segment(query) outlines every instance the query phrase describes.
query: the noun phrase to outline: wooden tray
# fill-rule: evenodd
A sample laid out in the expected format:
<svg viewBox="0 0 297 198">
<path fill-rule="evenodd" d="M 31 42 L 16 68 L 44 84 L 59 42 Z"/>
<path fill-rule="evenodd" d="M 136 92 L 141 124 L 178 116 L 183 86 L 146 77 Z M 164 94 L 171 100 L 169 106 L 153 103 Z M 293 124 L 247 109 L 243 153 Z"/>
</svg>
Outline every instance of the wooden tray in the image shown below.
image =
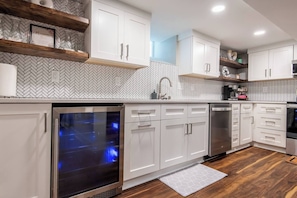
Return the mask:
<svg viewBox="0 0 297 198">
<path fill-rule="evenodd" d="M 290 156 L 290 157 L 286 159 L 286 162 L 297 165 L 297 156 Z"/>
</svg>

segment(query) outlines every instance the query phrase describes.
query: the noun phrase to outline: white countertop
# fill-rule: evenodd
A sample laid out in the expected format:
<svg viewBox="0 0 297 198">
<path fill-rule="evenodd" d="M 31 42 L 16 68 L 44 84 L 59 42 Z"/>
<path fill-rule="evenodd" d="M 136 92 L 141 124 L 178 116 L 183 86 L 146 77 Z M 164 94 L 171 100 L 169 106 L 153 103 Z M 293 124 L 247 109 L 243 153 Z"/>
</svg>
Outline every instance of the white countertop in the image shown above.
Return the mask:
<svg viewBox="0 0 297 198">
<path fill-rule="evenodd" d="M 260 101 L 230 100 L 211 100 L 201 99 L 203 100 L 195 99 L 174 99 L 168 100 L 146 99 L 126 99 L 122 98 L 116 99 L 67 99 L 47 98 L 0 98 L 0 102 L 1 104 L 8 103 L 14 104 L 19 103 L 69 103 L 123 103 L 130 104 L 134 103 L 141 104 L 148 104 L 152 103 L 159 104 L 186 103 L 229 103 L 233 104 L 240 103 L 262 103 L 281 104 L 285 104 L 288 102 L 286 101 Z"/>
</svg>

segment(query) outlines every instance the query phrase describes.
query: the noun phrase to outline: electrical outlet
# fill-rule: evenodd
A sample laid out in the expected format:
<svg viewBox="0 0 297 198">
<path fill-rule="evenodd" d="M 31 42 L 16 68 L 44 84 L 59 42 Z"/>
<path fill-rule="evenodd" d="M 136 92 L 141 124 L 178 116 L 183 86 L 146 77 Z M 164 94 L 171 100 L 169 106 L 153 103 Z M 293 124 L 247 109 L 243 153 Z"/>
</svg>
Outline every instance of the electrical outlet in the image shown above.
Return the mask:
<svg viewBox="0 0 297 198">
<path fill-rule="evenodd" d="M 117 86 L 121 86 L 121 77 L 115 77 L 115 85 Z"/>
<path fill-rule="evenodd" d="M 262 91 L 264 92 L 262 93 L 267 93 L 268 91 L 268 87 L 263 87 Z"/>
<path fill-rule="evenodd" d="M 59 71 L 57 71 L 53 70 L 52 73 L 52 82 L 57 83 L 59 83 L 60 78 L 60 74 Z"/>
</svg>

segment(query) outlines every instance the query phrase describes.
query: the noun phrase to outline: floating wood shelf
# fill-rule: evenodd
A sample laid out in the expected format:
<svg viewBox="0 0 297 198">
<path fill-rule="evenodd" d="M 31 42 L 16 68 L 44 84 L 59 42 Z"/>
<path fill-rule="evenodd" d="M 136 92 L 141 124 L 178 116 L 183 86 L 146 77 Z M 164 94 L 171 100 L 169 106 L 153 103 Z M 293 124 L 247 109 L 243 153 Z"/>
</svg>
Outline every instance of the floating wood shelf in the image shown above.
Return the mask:
<svg viewBox="0 0 297 198">
<path fill-rule="evenodd" d="M 36 56 L 48 58 L 60 59 L 65 60 L 80 62 L 85 62 L 88 58 L 88 53 L 83 52 L 79 52 L 68 50 L 59 49 L 47 47 L 31 44 L 19 42 L 16 42 L 8 40 L 0 39 L 0 51 L 4 52 L 15 53 L 19 54 Z"/>
<path fill-rule="evenodd" d="M 220 65 L 221 65 L 233 68 L 239 69 L 243 68 L 247 68 L 249 66 L 246 64 L 241 64 L 237 62 L 229 60 L 224 58 L 220 58 Z"/>
<path fill-rule="evenodd" d="M 241 83 L 248 82 L 247 80 L 243 80 L 239 79 L 231 78 L 221 76 L 218 78 L 211 78 L 210 80 L 224 81 L 227 82 Z"/>
<path fill-rule="evenodd" d="M 6 14 L 41 22 L 69 29 L 75 30 L 81 32 L 85 32 L 89 24 L 89 19 L 73 15 L 53 9 L 45 7 L 22 0 L 0 0 L 0 12 Z"/>
</svg>

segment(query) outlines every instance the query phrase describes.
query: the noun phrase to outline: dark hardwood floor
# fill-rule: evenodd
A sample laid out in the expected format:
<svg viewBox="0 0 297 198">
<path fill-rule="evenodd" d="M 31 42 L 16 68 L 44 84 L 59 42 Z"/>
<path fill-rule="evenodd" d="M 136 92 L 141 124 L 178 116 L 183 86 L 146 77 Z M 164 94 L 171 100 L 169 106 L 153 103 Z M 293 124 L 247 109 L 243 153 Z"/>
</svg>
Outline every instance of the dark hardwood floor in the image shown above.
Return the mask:
<svg viewBox="0 0 297 198">
<path fill-rule="evenodd" d="M 289 156 L 285 154 L 254 147 L 250 147 L 248 148 L 228 155 L 224 158 L 213 162 L 208 162 L 202 163 L 205 165 L 228 174 L 228 176 L 217 182 L 193 194 L 188 196 L 188 198 L 259 198 L 297 198 L 297 165 L 290 164 L 285 161 Z M 166 185 L 158 180 L 154 180 L 152 181 L 124 191 L 121 195 L 115 197 L 118 198 L 151 198 L 155 197 L 166 198 L 181 198 L 182 196 L 177 193 Z"/>
</svg>

